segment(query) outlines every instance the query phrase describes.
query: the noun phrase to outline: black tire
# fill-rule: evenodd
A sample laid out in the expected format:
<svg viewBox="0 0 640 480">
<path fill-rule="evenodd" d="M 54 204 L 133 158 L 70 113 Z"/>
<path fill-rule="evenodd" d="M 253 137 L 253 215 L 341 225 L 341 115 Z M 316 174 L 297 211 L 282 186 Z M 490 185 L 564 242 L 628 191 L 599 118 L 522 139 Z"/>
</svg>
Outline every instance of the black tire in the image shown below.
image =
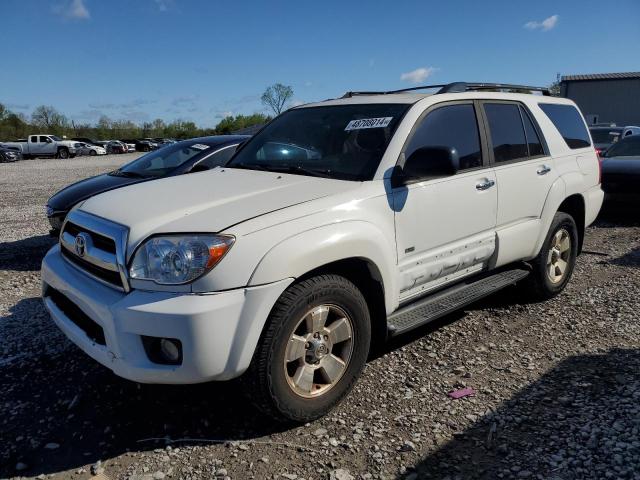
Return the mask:
<svg viewBox="0 0 640 480">
<path fill-rule="evenodd" d="M 69 157 L 69 152 L 67 148 L 61 148 L 58 150 L 57 157 L 60 159 L 68 159 Z"/>
<path fill-rule="evenodd" d="M 308 422 L 323 416 L 338 404 L 349 392 L 355 383 L 364 366 L 368 355 L 371 339 L 371 328 L 369 312 L 365 299 L 356 286 L 345 278 L 337 275 L 319 275 L 292 285 L 281 296 L 273 308 L 268 319 L 248 370 L 241 379 L 245 392 L 256 407 L 276 420 L 286 422 Z M 325 392 L 317 396 L 308 398 L 298 395 L 290 385 L 285 368 L 285 355 L 290 338 L 299 322 L 304 315 L 315 307 L 329 304 L 334 305 L 344 311 L 350 317 L 352 328 L 351 344 L 352 350 L 341 377 Z"/>
<path fill-rule="evenodd" d="M 556 212 L 542 247 L 537 257 L 530 262 L 532 271 L 523 284 L 528 298 L 534 301 L 541 301 L 550 299 L 562 292 L 571 278 L 576 262 L 578 247 L 578 233 L 576 224 L 572 216 L 562 212 Z M 549 260 L 555 242 L 556 234 L 563 231 L 568 234 L 567 238 L 570 242 L 570 250 L 565 260 L 567 265 L 560 279 L 554 282 L 551 278 Z"/>
<path fill-rule="evenodd" d="M 90 149 L 89 156 L 95 156 L 97 155 L 95 150 L 91 150 Z"/>
</svg>

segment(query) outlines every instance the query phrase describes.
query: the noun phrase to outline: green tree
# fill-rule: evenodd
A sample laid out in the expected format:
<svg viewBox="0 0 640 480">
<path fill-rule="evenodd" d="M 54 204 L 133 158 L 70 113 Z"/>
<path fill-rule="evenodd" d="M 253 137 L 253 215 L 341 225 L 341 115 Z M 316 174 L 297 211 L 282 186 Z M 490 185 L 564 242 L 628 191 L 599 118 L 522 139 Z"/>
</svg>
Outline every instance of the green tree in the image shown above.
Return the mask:
<svg viewBox="0 0 640 480">
<path fill-rule="evenodd" d="M 273 111 L 275 115 L 279 115 L 282 111 L 287 103 L 293 96 L 293 90 L 291 86 L 287 86 L 279 83 L 276 83 L 266 89 L 261 98 L 262 103 Z"/>
<path fill-rule="evenodd" d="M 270 120 L 270 117 L 259 113 L 255 113 L 251 115 L 246 115 L 228 116 L 221 120 L 216 126 L 213 133 L 220 134 L 229 134 L 234 132 L 251 126 L 264 124 Z"/>
</svg>

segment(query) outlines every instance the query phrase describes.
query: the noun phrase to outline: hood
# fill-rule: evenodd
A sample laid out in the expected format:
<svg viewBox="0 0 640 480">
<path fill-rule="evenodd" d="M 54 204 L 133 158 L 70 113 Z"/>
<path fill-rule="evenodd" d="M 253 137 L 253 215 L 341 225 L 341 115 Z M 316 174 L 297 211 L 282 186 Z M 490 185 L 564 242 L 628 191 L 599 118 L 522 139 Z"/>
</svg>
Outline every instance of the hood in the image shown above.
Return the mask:
<svg viewBox="0 0 640 480">
<path fill-rule="evenodd" d="M 106 174 L 98 175 L 78 182 L 68 186 L 58 192 L 51 197 L 47 203 L 52 208 L 56 211 L 66 211 L 71 209 L 75 204 L 92 196 L 114 189 L 124 186 L 149 180 L 150 179 L 131 178 L 114 176 Z"/>
<path fill-rule="evenodd" d="M 104 193 L 89 199 L 80 208 L 85 212 L 96 215 L 129 227 L 129 244 L 135 245 L 151 234 L 185 232 L 220 232 L 243 221 L 294 205 L 357 188 L 361 183 L 289 174 L 229 168 L 217 168 L 210 171 L 160 179 Z"/>
<path fill-rule="evenodd" d="M 601 164 L 603 174 L 615 173 L 618 174 L 640 174 L 640 156 L 630 156 L 628 157 L 617 157 L 603 158 Z"/>
</svg>

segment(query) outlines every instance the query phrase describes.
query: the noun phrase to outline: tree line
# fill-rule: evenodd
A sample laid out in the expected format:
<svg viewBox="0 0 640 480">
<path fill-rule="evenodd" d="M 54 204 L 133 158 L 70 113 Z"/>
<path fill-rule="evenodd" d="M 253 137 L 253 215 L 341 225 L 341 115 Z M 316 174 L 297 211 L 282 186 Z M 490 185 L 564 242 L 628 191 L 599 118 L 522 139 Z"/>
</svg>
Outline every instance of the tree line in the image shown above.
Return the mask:
<svg viewBox="0 0 640 480">
<path fill-rule="evenodd" d="M 35 108 L 30 117 L 10 110 L 0 102 L 0 142 L 27 137 L 30 133 L 43 133 L 69 137 L 85 137 L 99 140 L 110 139 L 157 137 L 180 139 L 211 135 L 229 134 L 253 126 L 267 123 L 273 117 L 260 113 L 248 115 L 232 115 L 224 117 L 214 128 L 199 128 L 193 121 L 177 120 L 168 123 L 159 118 L 149 122 L 137 123 L 122 119 L 112 119 L 105 115 L 101 116 L 95 124 L 73 121 L 52 106 L 42 105 Z M 276 115 L 280 114 L 293 96 L 293 89 L 289 86 L 277 83 L 266 89 L 261 98 L 262 103 Z"/>
<path fill-rule="evenodd" d="M 32 133 L 43 133 L 69 137 L 85 137 L 97 139 L 111 139 L 157 137 L 181 139 L 209 135 L 228 134 L 255 125 L 263 124 L 270 120 L 269 116 L 259 113 L 248 115 L 225 116 L 214 128 L 199 128 L 193 121 L 177 120 L 168 123 L 159 118 L 152 121 L 138 124 L 129 120 L 119 119 L 112 119 L 105 115 L 101 116 L 95 124 L 73 121 L 52 106 L 41 105 L 35 108 L 30 117 L 10 110 L 4 105 L 0 103 L 0 140 L 7 141 L 25 137 Z"/>
</svg>

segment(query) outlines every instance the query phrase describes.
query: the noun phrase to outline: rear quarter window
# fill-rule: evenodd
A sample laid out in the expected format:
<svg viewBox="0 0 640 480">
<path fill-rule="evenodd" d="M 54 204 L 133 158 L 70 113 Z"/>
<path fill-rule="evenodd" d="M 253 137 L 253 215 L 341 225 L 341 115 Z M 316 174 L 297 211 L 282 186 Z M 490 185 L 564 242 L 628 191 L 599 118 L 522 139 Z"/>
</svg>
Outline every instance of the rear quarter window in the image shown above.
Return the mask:
<svg viewBox="0 0 640 480">
<path fill-rule="evenodd" d="M 539 106 L 555 126 L 570 149 L 577 149 L 591 146 L 590 137 L 581 115 L 575 106 L 570 105 L 552 104 L 539 103 Z"/>
</svg>

